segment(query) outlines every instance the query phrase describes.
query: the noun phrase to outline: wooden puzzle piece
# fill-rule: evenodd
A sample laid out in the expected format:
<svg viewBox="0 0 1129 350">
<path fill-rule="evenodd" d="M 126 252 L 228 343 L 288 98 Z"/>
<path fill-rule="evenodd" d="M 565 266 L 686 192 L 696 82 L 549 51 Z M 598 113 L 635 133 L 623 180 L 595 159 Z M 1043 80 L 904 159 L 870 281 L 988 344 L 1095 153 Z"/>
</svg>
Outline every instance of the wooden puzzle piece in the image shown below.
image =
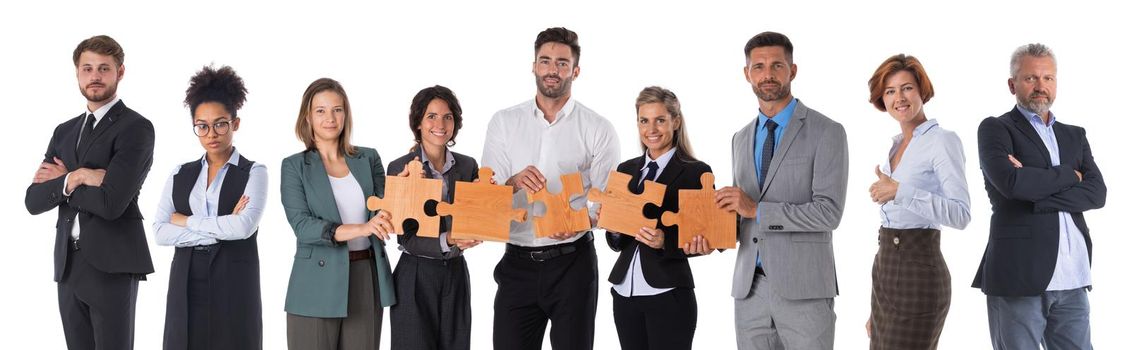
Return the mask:
<svg viewBox="0 0 1129 350">
<path fill-rule="evenodd" d="M 534 216 L 533 223 L 535 231 L 535 237 L 540 238 L 563 232 L 579 232 L 591 229 L 587 206 L 575 211 L 570 205 L 570 197 L 574 195 L 584 195 L 583 184 L 580 173 L 561 175 L 562 191 L 556 194 L 551 194 L 547 187 L 536 193 L 526 192 L 528 203 L 541 202 L 545 208 L 544 216 Z"/>
<path fill-rule="evenodd" d="M 413 218 L 418 224 L 417 236 L 438 238 L 439 234 L 439 217 L 426 215 L 424 207 L 428 200 L 442 201 L 442 179 L 428 179 L 423 177 L 422 163 L 416 159 L 407 164 L 406 168 L 408 172 L 408 177 L 386 176 L 384 198 L 373 196 L 368 197 L 366 205 L 369 210 L 385 210 L 391 214 L 395 233 L 404 234 L 403 221 Z"/>
<path fill-rule="evenodd" d="M 702 189 L 693 190 L 683 189 L 679 190 L 679 209 L 677 213 L 668 211 L 663 213 L 661 217 L 662 223 L 667 226 L 679 226 L 679 247 L 683 247 L 697 235 L 701 235 L 706 238 L 711 248 L 718 249 L 729 249 L 736 248 L 737 226 L 736 213 L 718 208 L 716 203 L 714 185 L 714 175 L 710 173 L 702 173 L 701 178 Z"/>
<path fill-rule="evenodd" d="M 512 186 L 496 185 L 488 183 L 493 175 L 493 171 L 488 167 L 481 167 L 478 173 L 479 183 L 459 181 L 455 183 L 455 198 L 454 203 L 439 202 L 435 210 L 440 216 L 452 215 L 451 237 L 458 239 L 468 239 L 503 242 L 509 242 L 510 221 L 524 222 L 526 218 L 526 209 L 512 209 L 513 191 Z"/>
<path fill-rule="evenodd" d="M 597 226 L 615 232 L 635 236 L 642 227 L 655 228 L 657 223 L 657 219 L 649 219 L 643 215 L 643 207 L 649 203 L 661 207 L 666 189 L 666 185 L 651 181 L 646 181 L 642 184 L 644 191 L 640 194 L 633 193 L 628 189 L 633 176 L 612 170 L 609 176 L 605 193 L 593 187 L 588 193 L 588 199 L 601 204 L 600 217 Z"/>
</svg>

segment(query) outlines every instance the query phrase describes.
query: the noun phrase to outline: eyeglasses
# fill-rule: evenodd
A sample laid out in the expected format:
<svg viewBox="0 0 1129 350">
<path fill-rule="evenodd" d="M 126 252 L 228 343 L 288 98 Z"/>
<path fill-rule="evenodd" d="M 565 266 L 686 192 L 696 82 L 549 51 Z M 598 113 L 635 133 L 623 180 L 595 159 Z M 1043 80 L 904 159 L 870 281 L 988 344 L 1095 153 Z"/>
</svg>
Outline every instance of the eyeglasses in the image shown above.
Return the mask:
<svg viewBox="0 0 1129 350">
<path fill-rule="evenodd" d="M 231 121 L 224 120 L 226 121 L 219 121 L 212 124 L 198 123 L 193 125 L 193 129 L 195 134 L 199 137 L 203 137 L 208 135 L 209 131 L 214 129 L 217 136 L 218 135 L 225 135 L 230 131 L 231 127 Z"/>
</svg>

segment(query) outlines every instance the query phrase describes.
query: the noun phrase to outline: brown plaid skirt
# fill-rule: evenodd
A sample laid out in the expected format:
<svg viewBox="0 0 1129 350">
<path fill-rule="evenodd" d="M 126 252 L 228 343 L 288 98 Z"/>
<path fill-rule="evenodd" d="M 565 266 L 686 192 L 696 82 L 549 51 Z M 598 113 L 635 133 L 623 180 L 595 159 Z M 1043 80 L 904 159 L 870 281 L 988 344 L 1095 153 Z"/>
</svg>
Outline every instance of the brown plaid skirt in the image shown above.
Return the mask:
<svg viewBox="0 0 1129 350">
<path fill-rule="evenodd" d="M 883 227 L 879 231 L 879 250 L 876 255 L 872 271 L 871 340 L 871 349 L 936 349 L 941 332 L 949 309 L 951 296 L 951 278 L 940 248 L 940 231 L 935 229 L 891 229 Z"/>
</svg>

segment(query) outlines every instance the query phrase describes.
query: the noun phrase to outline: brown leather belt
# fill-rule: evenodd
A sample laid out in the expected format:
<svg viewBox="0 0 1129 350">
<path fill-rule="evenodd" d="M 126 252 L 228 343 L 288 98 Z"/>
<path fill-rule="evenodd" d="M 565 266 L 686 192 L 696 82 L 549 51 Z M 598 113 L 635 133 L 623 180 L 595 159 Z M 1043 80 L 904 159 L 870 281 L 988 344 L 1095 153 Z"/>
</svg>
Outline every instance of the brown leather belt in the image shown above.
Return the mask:
<svg viewBox="0 0 1129 350">
<path fill-rule="evenodd" d="M 363 250 L 353 251 L 349 251 L 349 261 L 367 260 L 373 258 L 372 249 L 365 249 Z"/>
</svg>

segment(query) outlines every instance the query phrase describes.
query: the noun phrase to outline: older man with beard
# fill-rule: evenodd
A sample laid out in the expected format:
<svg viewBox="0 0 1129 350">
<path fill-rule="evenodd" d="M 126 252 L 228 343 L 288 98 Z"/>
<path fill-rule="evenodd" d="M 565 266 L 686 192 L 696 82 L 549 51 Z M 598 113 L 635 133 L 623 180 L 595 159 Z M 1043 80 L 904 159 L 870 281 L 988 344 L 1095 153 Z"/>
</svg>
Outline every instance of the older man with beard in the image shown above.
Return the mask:
<svg viewBox="0 0 1129 350">
<path fill-rule="evenodd" d="M 34 215 L 58 208 L 54 254 L 54 278 L 58 285 L 58 302 L 68 349 L 133 349 L 135 307 L 139 281 L 154 271 L 137 202 L 139 192 L 152 163 L 154 132 L 151 122 L 126 106 L 116 94 L 117 83 L 124 77 L 124 51 L 113 38 L 99 35 L 82 41 L 72 53 L 80 91 L 87 101 L 81 114 L 56 127 L 44 157 L 26 193 L 25 202 L 28 211 Z"/>
<path fill-rule="evenodd" d="M 493 168 L 495 181 L 515 187 L 514 205 L 532 210 L 526 199 L 526 193 L 550 190 L 554 192 L 561 191 L 560 175 L 580 172 L 585 191 L 571 202 L 574 209 L 586 205 L 588 188 L 604 188 L 609 174 L 619 161 L 619 142 L 611 122 L 571 98 L 571 83 L 581 72 L 578 64 L 580 49 L 576 33 L 560 27 L 543 30 L 536 38 L 532 68 L 537 88 L 535 98 L 496 113 L 488 125 L 481 165 Z M 493 340 L 496 349 L 540 349 L 547 322 L 551 321 L 550 341 L 554 349 L 592 349 L 594 339 L 594 322 L 598 288 L 596 256 L 591 232 L 559 232 L 543 238 L 535 237 L 531 218 L 523 223 L 511 225 L 510 238 L 505 254 L 496 267 L 495 276 L 498 286 L 495 303 Z M 595 209 L 588 212 L 594 219 Z"/>
<path fill-rule="evenodd" d="M 987 191 L 993 210 L 988 243 L 973 285 L 987 295 L 988 318 L 993 346 L 997 349 L 1037 349 L 1042 345 L 1047 349 L 1090 349 L 1089 303 L 1087 294 L 1092 284 L 1090 267 L 1092 242 L 1083 212 L 1105 206 L 1106 189 L 1102 176 L 1093 158 L 1084 128 L 1057 122 L 1056 115 L 1049 110 L 1055 99 L 1057 84 L 1057 64 L 1053 52 L 1044 45 L 1035 43 L 1019 47 L 1012 55 L 1009 89 L 1016 97 L 1016 107 L 999 117 L 987 118 L 980 124 L 978 134 L 979 157 Z"/>
<path fill-rule="evenodd" d="M 743 72 L 758 99 L 759 116 L 734 135 L 732 145 L 734 185 L 717 191 L 717 203 L 721 208 L 734 211 L 739 215 L 739 248 L 731 294 L 735 299 L 735 320 L 738 349 L 833 349 L 835 316 L 833 308 L 834 298 L 838 293 L 832 245 L 832 232 L 838 225 L 842 216 L 847 181 L 848 155 L 845 131 L 841 125 L 795 99 L 790 92 L 790 82 L 796 77 L 797 67 L 792 61 L 793 45 L 785 35 L 773 32 L 763 32 L 751 38 L 745 45 L 746 65 Z"/>
</svg>

